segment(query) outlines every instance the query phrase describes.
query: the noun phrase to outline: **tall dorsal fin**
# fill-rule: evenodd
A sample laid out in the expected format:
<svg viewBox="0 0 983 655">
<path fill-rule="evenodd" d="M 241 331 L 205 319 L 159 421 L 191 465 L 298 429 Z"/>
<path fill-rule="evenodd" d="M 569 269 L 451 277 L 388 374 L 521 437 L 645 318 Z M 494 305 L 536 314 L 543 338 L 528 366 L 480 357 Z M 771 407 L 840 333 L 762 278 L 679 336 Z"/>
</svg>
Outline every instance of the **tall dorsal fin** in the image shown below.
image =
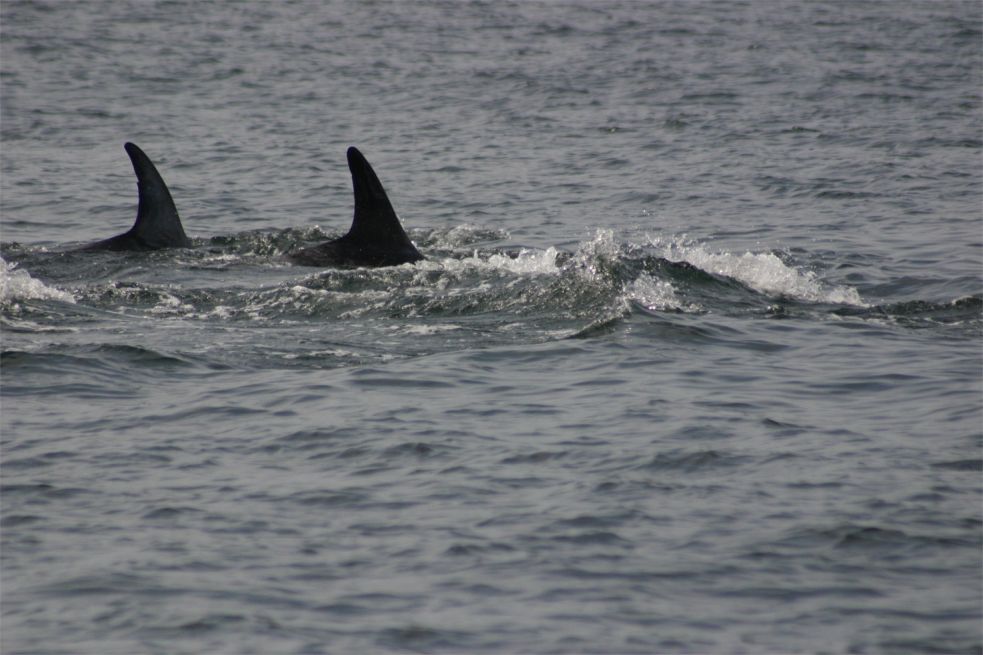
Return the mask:
<svg viewBox="0 0 983 655">
<path fill-rule="evenodd" d="M 127 142 L 124 147 L 131 160 L 138 182 L 139 203 L 136 221 L 128 235 L 140 241 L 151 249 L 173 247 L 188 247 L 192 245 L 184 231 L 176 208 L 168 188 L 149 157 L 135 144 Z"/>
<path fill-rule="evenodd" d="M 151 161 L 143 151 L 133 143 L 125 143 L 124 147 L 131 160 L 137 178 L 139 201 L 136 221 L 131 229 L 124 233 L 83 247 L 82 251 L 142 251 L 166 248 L 189 247 L 193 245 L 183 230 L 177 211 L 167 186 Z"/>
<path fill-rule="evenodd" d="M 347 157 L 353 183 L 354 197 L 354 215 L 351 228 L 344 238 L 352 242 L 371 244 L 382 247 L 413 247 L 398 218 L 381 183 L 365 157 L 354 147 L 348 147 Z"/>
<path fill-rule="evenodd" d="M 289 258 L 297 264 L 312 266 L 339 266 L 343 267 L 360 266 L 395 266 L 425 259 L 408 238 L 378 178 L 364 156 L 354 147 L 350 147 L 346 153 L 352 177 L 354 196 L 354 215 L 350 231 L 342 237 L 290 253 Z"/>
</svg>

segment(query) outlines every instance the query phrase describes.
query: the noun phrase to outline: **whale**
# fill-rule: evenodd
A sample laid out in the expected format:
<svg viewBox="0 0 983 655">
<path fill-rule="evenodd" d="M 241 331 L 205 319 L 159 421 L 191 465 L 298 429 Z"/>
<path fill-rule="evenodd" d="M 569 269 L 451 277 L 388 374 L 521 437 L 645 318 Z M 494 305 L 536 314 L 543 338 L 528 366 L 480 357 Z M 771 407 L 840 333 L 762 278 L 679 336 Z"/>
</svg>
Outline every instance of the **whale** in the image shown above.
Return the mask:
<svg viewBox="0 0 983 655">
<path fill-rule="evenodd" d="M 148 156 L 135 144 L 128 142 L 123 145 L 131 161 L 137 178 L 138 194 L 138 207 L 136 221 L 130 230 L 122 234 L 84 246 L 79 250 L 86 251 L 148 251 L 169 248 L 188 248 L 193 244 L 184 231 L 175 204 L 163 179 Z"/>
<path fill-rule="evenodd" d="M 410 240 L 403 228 L 382 185 L 370 164 L 356 147 L 348 147 L 347 158 L 352 179 L 354 199 L 354 217 L 349 231 L 342 237 L 287 254 L 287 259 L 298 265 L 343 268 L 396 266 L 425 259 Z"/>
</svg>

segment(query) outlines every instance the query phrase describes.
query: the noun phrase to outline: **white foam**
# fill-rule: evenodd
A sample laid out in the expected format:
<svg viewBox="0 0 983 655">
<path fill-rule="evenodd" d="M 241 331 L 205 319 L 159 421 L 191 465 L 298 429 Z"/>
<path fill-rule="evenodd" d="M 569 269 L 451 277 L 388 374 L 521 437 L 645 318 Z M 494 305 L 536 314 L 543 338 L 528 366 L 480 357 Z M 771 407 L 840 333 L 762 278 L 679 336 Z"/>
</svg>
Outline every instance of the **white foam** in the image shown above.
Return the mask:
<svg viewBox="0 0 983 655">
<path fill-rule="evenodd" d="M 580 244 L 574 256 L 573 261 L 590 276 L 596 276 L 599 272 L 599 265 L 606 260 L 617 259 L 621 248 L 614 238 L 614 231 L 610 229 L 597 229 L 593 238 Z"/>
<path fill-rule="evenodd" d="M 444 332 L 460 330 L 461 326 L 450 324 L 439 324 L 435 325 L 410 325 L 397 330 L 404 334 L 423 336 L 428 336 Z"/>
<path fill-rule="evenodd" d="M 454 273 L 465 273 L 471 270 L 499 270 L 519 275 L 534 274 L 556 274 L 560 272 L 556 262 L 558 251 L 554 246 L 543 250 L 535 250 L 523 249 L 514 257 L 497 253 L 486 256 L 479 256 L 479 252 L 475 250 L 472 256 L 459 259 L 444 259 L 437 261 L 425 260 L 414 265 L 423 270 L 442 270 Z"/>
<path fill-rule="evenodd" d="M 71 293 L 47 286 L 42 282 L 31 277 L 26 270 L 17 269 L 17 263 L 9 264 L 0 257 L 0 304 L 5 305 L 16 301 L 33 300 L 56 300 L 74 303 L 75 299 Z"/>
<path fill-rule="evenodd" d="M 185 315 L 191 313 L 194 309 L 192 305 L 182 302 L 179 298 L 172 294 L 165 291 L 160 291 L 161 297 L 157 305 L 151 309 L 151 313 L 158 315 Z"/>
<path fill-rule="evenodd" d="M 642 274 L 625 287 L 629 299 L 650 310 L 665 311 L 677 310 L 687 312 L 699 312 L 702 308 L 693 304 L 685 304 L 677 297 L 675 289 L 669 281 L 657 280 L 646 274 Z"/>
<path fill-rule="evenodd" d="M 667 239 L 648 236 L 649 244 L 662 252 L 663 257 L 671 261 L 685 261 L 707 272 L 733 278 L 756 290 L 769 295 L 784 295 L 808 301 L 852 305 L 866 307 L 857 290 L 849 286 L 827 285 L 818 280 L 816 274 L 810 271 L 801 271 L 787 265 L 773 253 L 756 253 L 746 252 L 740 255 L 724 252 L 711 252 L 702 244 L 690 244 L 685 241 L 685 237 Z"/>
<path fill-rule="evenodd" d="M 461 224 L 441 233 L 437 232 L 434 236 L 437 244 L 443 247 L 449 247 L 453 248 L 466 246 L 481 241 L 486 241 L 490 239 L 500 240 L 509 238 L 509 233 L 504 230 L 497 230 L 485 228 L 479 228 L 475 226 L 466 224 Z"/>
</svg>

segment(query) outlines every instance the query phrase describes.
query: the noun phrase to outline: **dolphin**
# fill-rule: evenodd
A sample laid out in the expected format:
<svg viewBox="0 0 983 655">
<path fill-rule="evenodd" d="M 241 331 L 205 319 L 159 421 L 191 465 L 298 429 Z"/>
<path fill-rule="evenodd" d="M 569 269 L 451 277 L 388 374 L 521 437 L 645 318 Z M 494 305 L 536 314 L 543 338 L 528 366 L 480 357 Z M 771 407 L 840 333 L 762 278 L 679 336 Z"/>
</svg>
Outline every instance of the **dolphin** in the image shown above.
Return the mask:
<svg viewBox="0 0 983 655">
<path fill-rule="evenodd" d="M 131 160 L 138 182 L 139 203 L 136 220 L 132 228 L 125 233 L 85 246 L 80 250 L 89 251 L 144 251 L 168 248 L 184 248 L 191 247 L 192 243 L 185 233 L 169 190 L 149 157 L 135 144 L 127 142 L 124 147 Z"/>
<path fill-rule="evenodd" d="M 340 238 L 287 254 L 288 259 L 297 264 L 309 266 L 354 267 L 383 267 L 415 262 L 425 259 L 412 243 L 403 229 L 381 183 L 365 157 L 354 146 L 347 149 L 347 158 L 352 177 L 354 197 L 354 218 L 349 232 Z"/>
</svg>

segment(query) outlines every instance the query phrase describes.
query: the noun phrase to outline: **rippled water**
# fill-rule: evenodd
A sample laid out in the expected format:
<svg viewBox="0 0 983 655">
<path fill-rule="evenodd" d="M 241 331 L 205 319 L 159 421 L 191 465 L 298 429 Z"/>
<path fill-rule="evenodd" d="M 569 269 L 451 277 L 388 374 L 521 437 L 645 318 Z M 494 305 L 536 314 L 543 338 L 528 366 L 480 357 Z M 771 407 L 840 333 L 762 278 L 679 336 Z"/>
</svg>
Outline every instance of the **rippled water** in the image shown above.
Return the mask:
<svg viewBox="0 0 983 655">
<path fill-rule="evenodd" d="M 981 7 L 978 2 L 837 3 L 537 2 L 42 3 L 7 0 L 0 8 L 2 434 L 0 438 L 0 643 L 3 653 L 693 652 L 980 653 L 983 604 L 983 464 Z M 426 261 L 387 269 L 330 270 L 289 265 L 284 254 L 346 231 L 353 202 L 344 151 L 351 144 L 367 154 Z M 145 149 L 169 184 L 194 248 L 150 253 L 79 253 L 71 247 L 126 231 L 135 216 L 134 177 L 121 145 L 129 139 Z"/>
</svg>

